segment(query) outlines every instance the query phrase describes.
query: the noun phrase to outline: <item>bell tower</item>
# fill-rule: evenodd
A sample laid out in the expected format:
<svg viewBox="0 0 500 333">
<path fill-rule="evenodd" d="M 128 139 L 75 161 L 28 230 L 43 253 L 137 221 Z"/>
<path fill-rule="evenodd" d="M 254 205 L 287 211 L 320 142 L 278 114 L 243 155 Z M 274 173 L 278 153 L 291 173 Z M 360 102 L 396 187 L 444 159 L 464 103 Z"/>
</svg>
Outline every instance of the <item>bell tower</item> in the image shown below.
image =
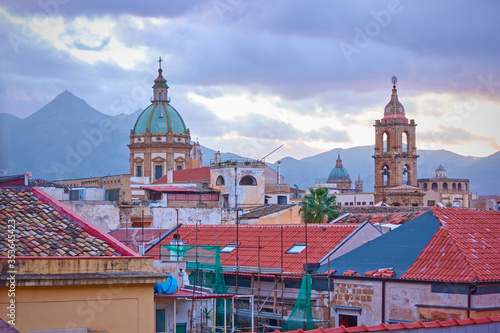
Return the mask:
<svg viewBox="0 0 500 333">
<path fill-rule="evenodd" d="M 375 148 L 374 152 L 375 176 L 375 202 L 383 201 L 389 204 L 400 205 L 420 205 L 410 199 L 396 200 L 390 198 L 387 191 L 395 193 L 392 189 L 399 186 L 406 185 L 413 187 L 417 187 L 417 160 L 418 156 L 416 153 L 416 125 L 414 119 L 409 120 L 406 118 L 404 106 L 399 102 L 396 88 L 397 78 L 393 75 L 392 80 L 393 86 L 391 100 L 386 106 L 384 112 L 384 117 L 380 120 L 375 120 Z M 409 188 L 405 187 L 402 192 L 408 192 Z M 400 195 L 402 191 L 397 191 Z"/>
</svg>

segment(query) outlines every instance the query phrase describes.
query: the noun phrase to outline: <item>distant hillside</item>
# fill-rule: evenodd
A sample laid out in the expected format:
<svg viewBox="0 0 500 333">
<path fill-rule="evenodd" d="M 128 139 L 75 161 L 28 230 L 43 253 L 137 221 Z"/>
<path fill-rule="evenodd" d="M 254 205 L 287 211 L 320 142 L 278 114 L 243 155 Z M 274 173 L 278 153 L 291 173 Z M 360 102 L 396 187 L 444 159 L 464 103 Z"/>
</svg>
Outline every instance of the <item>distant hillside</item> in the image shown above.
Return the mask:
<svg viewBox="0 0 500 333">
<path fill-rule="evenodd" d="M 21 119 L 8 114 L 0 114 L 0 174 L 13 174 L 31 171 L 33 176 L 49 180 L 64 179 L 125 173 L 129 173 L 129 151 L 127 146 L 131 129 L 140 114 L 140 110 L 128 115 L 108 116 L 89 106 L 84 100 L 77 97 L 68 91 L 64 91 L 48 104 L 27 118 Z M 364 182 L 364 191 L 373 191 L 374 179 L 373 146 L 363 146 L 346 149 L 336 149 L 298 160 L 291 157 L 281 159 L 282 170 L 286 183 L 299 185 L 301 190 L 314 185 L 317 179 L 326 179 L 334 166 L 339 153 L 354 185 L 354 181 L 359 176 Z M 500 152 L 484 158 L 478 158 L 459 155 L 445 150 L 419 150 L 418 178 L 432 177 L 436 168 L 441 164 L 447 169 L 449 177 L 470 179 L 472 192 L 482 194 L 500 194 L 500 176 L 497 171 L 500 164 Z M 202 146 L 204 165 L 209 165 L 216 151 Z M 222 159 L 241 158 L 240 156 L 227 152 L 222 152 Z M 270 165 L 276 169 L 276 163 Z"/>
<path fill-rule="evenodd" d="M 299 160 L 291 158 L 285 158 L 281 160 L 282 169 L 286 182 L 292 185 L 297 184 L 303 189 L 314 186 L 316 180 L 328 178 L 330 172 L 334 167 L 339 152 L 343 161 L 343 165 L 348 171 L 354 187 L 354 182 L 359 176 L 364 182 L 364 192 L 373 191 L 374 181 L 374 164 L 372 156 L 374 151 L 374 146 L 362 146 L 346 149 L 336 149 Z M 464 156 L 444 150 L 418 150 L 418 178 L 429 178 L 435 176 L 435 170 L 439 165 L 443 165 L 449 178 L 466 178 L 470 179 L 471 192 L 481 194 L 493 194 L 500 193 L 500 178 L 497 172 L 500 162 L 500 152 L 483 158 Z"/>
</svg>

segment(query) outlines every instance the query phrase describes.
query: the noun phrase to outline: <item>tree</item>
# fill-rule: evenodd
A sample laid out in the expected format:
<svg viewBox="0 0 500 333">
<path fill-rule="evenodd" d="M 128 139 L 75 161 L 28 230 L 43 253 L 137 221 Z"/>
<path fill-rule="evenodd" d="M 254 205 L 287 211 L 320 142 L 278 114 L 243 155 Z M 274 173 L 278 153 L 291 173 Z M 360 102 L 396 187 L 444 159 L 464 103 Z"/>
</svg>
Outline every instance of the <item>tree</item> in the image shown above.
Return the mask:
<svg viewBox="0 0 500 333">
<path fill-rule="evenodd" d="M 311 223 L 327 223 L 339 216 L 335 203 L 336 197 L 333 195 L 329 196 L 329 192 L 327 188 L 319 188 L 317 189 L 309 189 L 310 193 L 304 197 L 304 198 L 299 204 L 303 222 Z"/>
</svg>

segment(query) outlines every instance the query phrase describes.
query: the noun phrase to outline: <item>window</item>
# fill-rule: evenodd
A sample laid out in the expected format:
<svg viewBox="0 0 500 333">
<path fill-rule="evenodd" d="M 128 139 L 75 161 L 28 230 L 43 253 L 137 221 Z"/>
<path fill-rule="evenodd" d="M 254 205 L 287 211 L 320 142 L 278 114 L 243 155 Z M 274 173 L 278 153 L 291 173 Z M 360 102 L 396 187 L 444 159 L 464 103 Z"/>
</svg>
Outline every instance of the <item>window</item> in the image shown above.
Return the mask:
<svg viewBox="0 0 500 333">
<path fill-rule="evenodd" d="M 389 176 L 390 174 L 390 170 L 388 166 L 386 165 L 384 165 L 381 171 L 382 179 L 383 186 L 389 186 L 390 184 L 390 180 Z"/>
<path fill-rule="evenodd" d="M 387 132 L 384 132 L 383 135 L 383 152 L 388 152 L 389 150 L 390 145 L 389 136 Z"/>
<path fill-rule="evenodd" d="M 255 178 L 251 176 L 245 176 L 243 177 L 242 177 L 239 183 L 239 185 L 246 186 L 257 186 L 257 182 Z"/>
<path fill-rule="evenodd" d="M 443 183 L 443 190 L 444 192 L 448 192 L 448 184 L 447 183 Z"/>
<path fill-rule="evenodd" d="M 361 202 L 359 202 L 355 203 L 359 206 L 361 205 Z"/>
<path fill-rule="evenodd" d="M 435 206 L 435 201 L 433 200 L 428 200 L 427 205 L 428 207 L 432 207 Z"/>
<path fill-rule="evenodd" d="M 306 247 L 307 245 L 303 243 L 295 243 L 290 249 L 285 252 L 288 254 L 298 254 L 302 252 Z"/>
<path fill-rule="evenodd" d="M 375 203 L 373 202 L 369 202 L 369 205 L 373 205 Z"/>
<path fill-rule="evenodd" d="M 462 184 L 460 183 L 458 183 L 458 191 L 461 191 L 462 189 Z"/>
<path fill-rule="evenodd" d="M 435 183 L 432 183 L 431 187 L 433 191 L 437 191 L 438 189 L 438 184 L 434 182 Z"/>
<path fill-rule="evenodd" d="M 287 203 L 287 198 L 286 196 L 278 195 L 277 200 L 278 204 L 282 205 L 286 205 Z"/>
<path fill-rule="evenodd" d="M 423 185 L 423 189 L 426 190 L 428 189 L 428 187 L 427 183 L 424 183 Z"/>
<path fill-rule="evenodd" d="M 156 167 L 155 165 L 155 180 L 157 180 L 161 178 L 163 176 L 162 171 L 162 167 L 161 165 L 157 165 Z"/>
<path fill-rule="evenodd" d="M 182 170 L 182 166 L 180 165 L 178 165 L 177 168 L 177 170 Z"/>
<path fill-rule="evenodd" d="M 339 326 L 342 325 L 346 327 L 353 327 L 358 326 L 357 321 L 357 316 L 351 315 L 339 314 Z"/>
<path fill-rule="evenodd" d="M 453 183 L 452 186 L 452 191 L 456 191 L 457 188 L 456 183 Z"/>
<path fill-rule="evenodd" d="M 362 202 L 362 205 L 365 206 L 366 204 L 366 202 Z"/>
<path fill-rule="evenodd" d="M 225 185 L 225 181 L 223 177 L 222 176 L 218 176 L 216 180 L 216 185 L 218 186 Z"/>
<path fill-rule="evenodd" d="M 162 333 L 166 332 L 166 322 L 165 309 L 156 309 L 156 333 Z"/>
<path fill-rule="evenodd" d="M 240 245 L 241 245 L 241 243 L 237 244 L 238 243 L 228 243 L 225 247 L 220 250 L 221 253 L 230 253 Z"/>
<path fill-rule="evenodd" d="M 410 185 L 410 179 L 409 177 L 410 169 L 409 165 L 404 165 L 403 168 L 403 172 L 402 170 L 403 176 L 403 184 Z"/>
<path fill-rule="evenodd" d="M 142 166 L 137 166 L 137 173 L 136 171 L 137 177 L 142 177 Z"/>
<path fill-rule="evenodd" d="M 405 153 L 407 153 L 409 148 L 408 149 L 409 144 L 408 140 L 408 136 L 407 132 L 403 132 L 402 135 L 402 151 Z"/>
</svg>

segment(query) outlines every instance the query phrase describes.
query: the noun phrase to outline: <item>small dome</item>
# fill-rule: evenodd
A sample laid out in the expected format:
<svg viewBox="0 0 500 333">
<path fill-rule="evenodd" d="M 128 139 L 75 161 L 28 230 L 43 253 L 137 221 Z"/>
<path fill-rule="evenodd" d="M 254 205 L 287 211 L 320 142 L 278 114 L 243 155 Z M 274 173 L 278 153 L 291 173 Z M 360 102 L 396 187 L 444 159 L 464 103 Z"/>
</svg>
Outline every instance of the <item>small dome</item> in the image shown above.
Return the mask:
<svg viewBox="0 0 500 333">
<path fill-rule="evenodd" d="M 439 165 L 437 169 L 435 170 L 438 171 L 446 171 L 442 165 Z"/>
<path fill-rule="evenodd" d="M 133 129 L 133 134 L 154 133 L 168 133 L 187 134 L 187 129 L 182 118 L 175 108 L 167 103 L 154 103 L 145 109 L 138 118 Z"/>
<path fill-rule="evenodd" d="M 345 179 L 348 180 L 350 179 L 348 171 L 344 168 L 343 167 L 339 168 L 336 167 L 331 171 L 329 176 L 328 179 L 331 180 Z"/>
<path fill-rule="evenodd" d="M 341 157 L 340 159 L 340 154 L 338 154 L 338 158 L 336 161 L 336 165 L 334 169 L 330 172 L 328 179 L 328 181 L 334 180 L 338 180 L 343 179 L 350 180 L 349 174 L 347 170 L 343 167 Z"/>
</svg>

